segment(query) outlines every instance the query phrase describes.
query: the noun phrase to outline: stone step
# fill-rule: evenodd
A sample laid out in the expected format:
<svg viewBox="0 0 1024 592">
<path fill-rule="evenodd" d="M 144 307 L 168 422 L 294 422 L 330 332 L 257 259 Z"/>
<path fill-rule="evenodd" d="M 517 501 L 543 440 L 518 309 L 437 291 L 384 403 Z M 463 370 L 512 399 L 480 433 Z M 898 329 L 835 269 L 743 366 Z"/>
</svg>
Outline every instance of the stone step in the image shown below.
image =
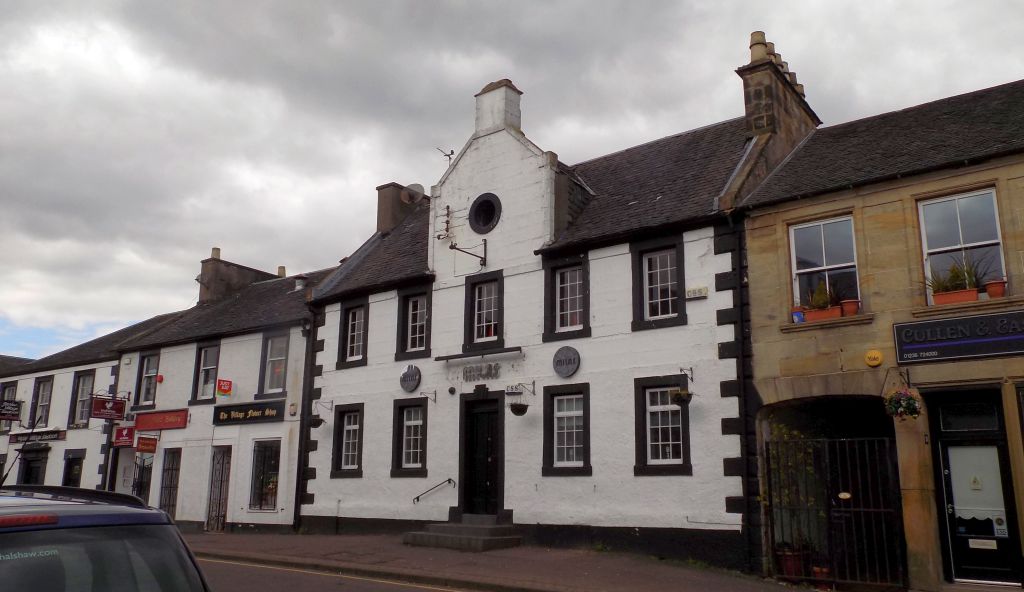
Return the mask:
<svg viewBox="0 0 1024 592">
<path fill-rule="evenodd" d="M 410 532 L 403 535 L 403 544 L 418 546 L 446 548 L 464 551 L 478 552 L 513 547 L 521 545 L 521 536 L 472 536 L 445 534 L 433 532 Z"/>
<path fill-rule="evenodd" d="M 516 530 L 513 526 L 507 525 L 468 524 L 460 523 L 432 523 L 427 525 L 425 530 L 432 533 L 479 537 L 495 537 L 516 536 Z"/>
<path fill-rule="evenodd" d="M 463 524 L 484 525 L 497 525 L 497 516 L 492 514 L 462 514 L 461 521 Z"/>
</svg>

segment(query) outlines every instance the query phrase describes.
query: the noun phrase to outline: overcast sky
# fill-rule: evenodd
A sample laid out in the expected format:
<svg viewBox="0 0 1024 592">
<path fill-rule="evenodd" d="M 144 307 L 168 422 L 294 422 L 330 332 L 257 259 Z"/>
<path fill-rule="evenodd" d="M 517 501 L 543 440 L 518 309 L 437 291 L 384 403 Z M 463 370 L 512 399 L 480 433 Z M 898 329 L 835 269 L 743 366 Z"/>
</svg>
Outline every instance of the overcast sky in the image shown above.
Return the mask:
<svg viewBox="0 0 1024 592">
<path fill-rule="evenodd" d="M 1020 42 L 1024 1 L 824 2 L 440 2 L 186 1 L 162 2 L 0 0 L 0 267 L 0 354 L 40 357 L 154 314 L 192 307 L 198 294 L 199 261 L 218 245 L 225 260 L 272 271 L 284 264 L 291 273 L 331 266 L 365 240 L 375 227 L 375 186 L 387 182 L 435 184 L 448 163 L 435 148 L 459 150 L 473 130 L 473 94 L 488 82 L 508 76 L 522 90 L 523 130 L 535 143 L 570 163 L 743 114 L 742 88 L 734 69 L 748 61 L 749 31 L 763 29 L 805 86 L 808 101 L 827 125 L 1024 78 L 1024 55 Z"/>
</svg>

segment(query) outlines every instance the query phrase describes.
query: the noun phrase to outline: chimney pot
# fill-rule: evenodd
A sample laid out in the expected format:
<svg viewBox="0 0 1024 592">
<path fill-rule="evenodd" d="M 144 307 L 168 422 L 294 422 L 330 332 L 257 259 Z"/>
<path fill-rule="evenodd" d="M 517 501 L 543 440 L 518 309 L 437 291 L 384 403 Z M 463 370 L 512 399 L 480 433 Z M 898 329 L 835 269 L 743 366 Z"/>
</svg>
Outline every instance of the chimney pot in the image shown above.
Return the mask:
<svg viewBox="0 0 1024 592">
<path fill-rule="evenodd" d="M 220 259 L 221 249 L 218 247 L 213 247 L 211 251 L 211 258 L 214 259 Z"/>
<path fill-rule="evenodd" d="M 789 71 L 788 62 L 782 61 L 780 65 L 783 73 L 788 75 Z"/>
<path fill-rule="evenodd" d="M 788 74 L 789 80 L 791 84 L 796 85 L 797 83 L 797 74 L 794 72 L 790 71 Z"/>
<path fill-rule="evenodd" d="M 794 84 L 795 89 L 801 97 L 805 97 L 805 93 L 804 86 L 803 84 Z"/>
<path fill-rule="evenodd" d="M 284 266 L 278 266 L 277 271 L 278 278 L 279 277 L 286 277 L 286 267 Z"/>
<path fill-rule="evenodd" d="M 749 46 L 751 55 L 750 62 L 755 63 L 768 59 L 767 44 L 764 31 L 755 31 L 751 33 Z"/>
</svg>

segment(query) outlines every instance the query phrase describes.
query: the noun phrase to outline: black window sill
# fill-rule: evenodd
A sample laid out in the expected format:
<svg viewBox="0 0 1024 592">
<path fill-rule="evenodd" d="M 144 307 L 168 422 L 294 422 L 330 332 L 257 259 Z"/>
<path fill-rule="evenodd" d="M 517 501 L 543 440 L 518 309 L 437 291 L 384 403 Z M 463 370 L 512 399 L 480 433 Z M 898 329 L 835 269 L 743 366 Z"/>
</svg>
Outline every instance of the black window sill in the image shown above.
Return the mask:
<svg viewBox="0 0 1024 592">
<path fill-rule="evenodd" d="M 456 354 L 445 356 L 439 356 L 433 359 L 436 361 L 444 361 L 477 357 L 482 357 L 492 355 L 511 353 L 522 353 L 522 347 L 518 346 L 506 347 L 467 352 L 460 354 Z"/>
<path fill-rule="evenodd" d="M 154 401 L 153 403 L 149 403 L 139 404 L 132 405 L 129 411 L 133 412 L 140 411 L 150 411 L 155 410 L 156 406 Z"/>
<path fill-rule="evenodd" d="M 333 470 L 330 473 L 330 478 L 334 479 L 341 478 L 362 478 L 363 475 L 361 467 L 360 469 L 355 469 Z"/>
<path fill-rule="evenodd" d="M 426 468 L 416 469 L 398 469 L 392 468 L 390 475 L 393 478 L 427 478 L 428 473 Z"/>
<path fill-rule="evenodd" d="M 634 465 L 634 476 L 692 476 L 692 465 L 688 463 L 684 464 L 658 465 Z"/>
<path fill-rule="evenodd" d="M 549 342 L 591 337 L 591 328 L 588 326 L 577 330 L 556 332 L 547 332 L 542 335 L 542 342 Z"/>
<path fill-rule="evenodd" d="M 584 476 L 592 476 L 592 466 L 583 466 L 581 467 L 542 467 L 542 476 L 561 477 Z"/>
<path fill-rule="evenodd" d="M 190 399 L 186 405 L 190 406 L 211 405 L 216 403 L 215 396 L 214 398 L 204 399 Z"/>
<path fill-rule="evenodd" d="M 668 327 L 682 326 L 687 324 L 687 316 L 684 314 L 677 314 L 676 316 L 661 319 L 651 320 L 633 320 L 631 326 L 632 331 L 639 331 L 657 329 Z"/>
<path fill-rule="evenodd" d="M 504 337 L 497 337 L 499 338 L 486 341 L 467 343 L 462 346 L 463 353 L 468 353 L 500 349 L 504 349 Z"/>
<path fill-rule="evenodd" d="M 396 361 L 401 361 L 414 359 L 429 358 L 431 357 L 431 352 L 429 348 L 428 349 L 405 352 L 396 352 L 394 359 Z"/>
<path fill-rule="evenodd" d="M 279 391 L 281 392 L 267 393 L 258 393 L 253 396 L 254 400 L 264 400 L 279 399 L 283 399 L 287 397 L 287 391 Z"/>
<path fill-rule="evenodd" d="M 350 368 L 365 366 L 367 365 L 367 356 L 364 355 L 363 357 L 357 360 L 349 361 L 341 360 L 336 363 L 336 370 L 340 370 Z"/>
</svg>

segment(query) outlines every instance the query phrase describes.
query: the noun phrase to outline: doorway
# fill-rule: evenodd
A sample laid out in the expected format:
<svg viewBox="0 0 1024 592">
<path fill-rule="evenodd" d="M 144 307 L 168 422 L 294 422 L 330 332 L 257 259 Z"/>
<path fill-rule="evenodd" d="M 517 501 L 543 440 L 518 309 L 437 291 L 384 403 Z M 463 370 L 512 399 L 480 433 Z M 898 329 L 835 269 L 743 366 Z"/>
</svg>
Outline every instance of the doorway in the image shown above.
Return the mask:
<svg viewBox="0 0 1024 592">
<path fill-rule="evenodd" d="M 214 446 L 213 451 L 210 484 L 208 511 L 206 526 L 206 531 L 222 532 L 225 528 L 228 499 L 231 457 L 231 446 Z"/>
<path fill-rule="evenodd" d="M 962 391 L 928 396 L 933 431 L 936 435 L 934 449 L 937 478 L 937 499 L 947 579 L 955 581 L 1017 583 L 1021 582 L 1020 565 L 1020 543 L 1002 410 L 1001 396 L 998 390 L 984 391 Z"/>
<path fill-rule="evenodd" d="M 61 486 L 76 487 L 80 487 L 86 449 L 74 449 L 72 450 L 66 450 L 64 456 L 65 460 L 64 469 Z"/>
<path fill-rule="evenodd" d="M 44 485 L 48 453 L 50 451 L 37 451 L 27 452 L 23 449 L 21 455 L 21 462 L 18 483 L 28 485 Z"/>
<path fill-rule="evenodd" d="M 136 456 L 132 490 L 132 494 L 138 497 L 148 504 L 152 476 L 153 454 L 149 453 L 141 453 Z"/>
<path fill-rule="evenodd" d="M 462 432 L 461 445 L 462 471 L 461 508 L 463 514 L 481 514 L 496 515 L 501 508 L 503 500 L 503 429 L 499 394 L 465 397 L 463 404 Z"/>
</svg>

